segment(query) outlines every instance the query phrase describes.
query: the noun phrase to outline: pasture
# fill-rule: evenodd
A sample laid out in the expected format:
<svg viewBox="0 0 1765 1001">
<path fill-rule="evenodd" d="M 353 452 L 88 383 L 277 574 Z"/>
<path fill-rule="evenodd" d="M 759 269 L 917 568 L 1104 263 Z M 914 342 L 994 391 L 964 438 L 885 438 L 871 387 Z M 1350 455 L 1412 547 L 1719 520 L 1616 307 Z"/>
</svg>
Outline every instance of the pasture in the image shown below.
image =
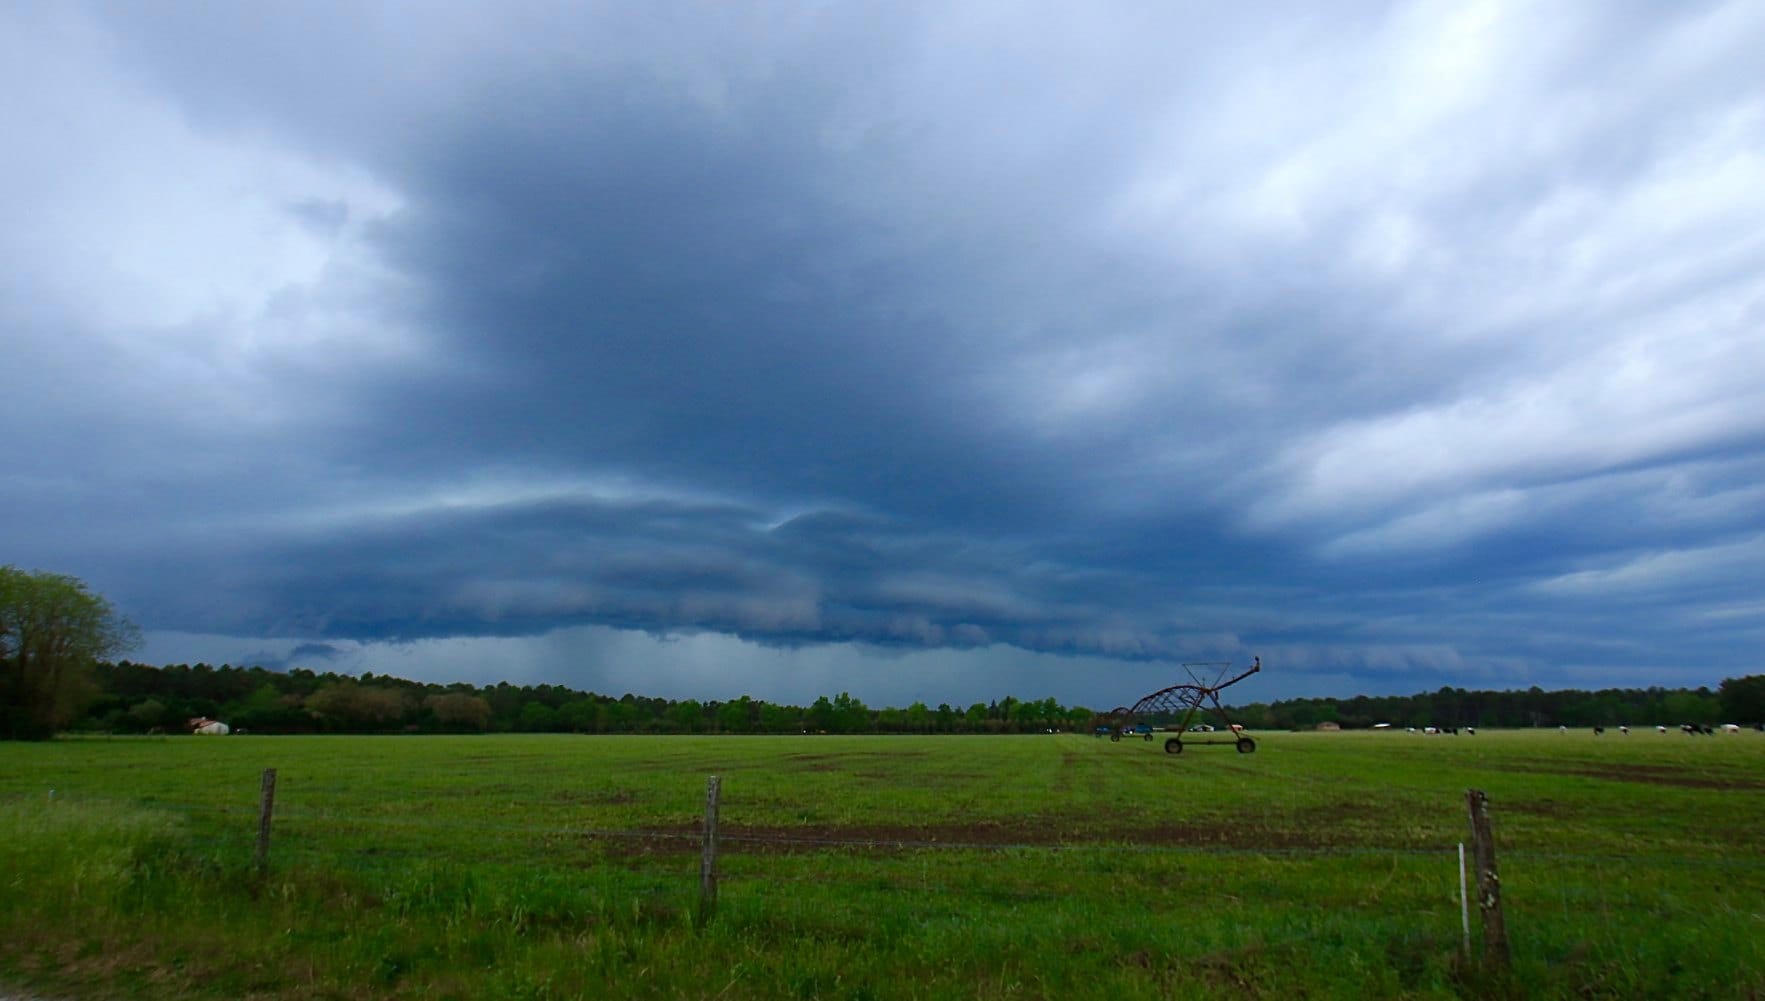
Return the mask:
<svg viewBox="0 0 1765 1001">
<path fill-rule="evenodd" d="M 1166 756 L 1159 741 L 1113 743 L 1083 735 L 992 736 L 594 737 L 589 736 L 93 738 L 0 748 L 0 982 L 73 998 L 465 998 L 1622 997 L 1760 997 L 1765 984 L 1765 735 L 1657 735 L 1652 729 L 1624 735 L 1547 730 L 1436 737 L 1396 732 L 1261 734 L 1253 756 L 1214 746 Z M 1507 974 L 1462 957 L 1456 844 L 1469 839 L 1463 792 L 1473 786 L 1490 794 L 1514 961 Z M 708 775 L 722 777 L 720 899 L 714 914 L 698 914 L 700 831 Z M 260 774 L 279 770 L 268 872 L 254 871 Z"/>
</svg>

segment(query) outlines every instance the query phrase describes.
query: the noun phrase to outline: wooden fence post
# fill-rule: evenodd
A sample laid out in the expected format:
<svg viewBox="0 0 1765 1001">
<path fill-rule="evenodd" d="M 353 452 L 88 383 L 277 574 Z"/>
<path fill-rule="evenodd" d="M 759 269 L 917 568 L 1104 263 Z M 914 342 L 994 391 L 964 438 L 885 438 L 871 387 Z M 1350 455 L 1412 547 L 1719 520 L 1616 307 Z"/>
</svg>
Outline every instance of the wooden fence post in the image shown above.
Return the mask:
<svg viewBox="0 0 1765 1001">
<path fill-rule="evenodd" d="M 276 776 L 276 769 L 268 768 L 263 771 L 261 781 L 260 813 L 255 862 L 257 871 L 261 875 L 267 872 L 269 847 Z"/>
<path fill-rule="evenodd" d="M 699 920 L 701 924 L 709 921 L 714 914 L 717 900 L 717 834 L 720 788 L 720 777 L 710 776 L 707 785 L 701 874 Z"/>
<path fill-rule="evenodd" d="M 1505 925 L 1487 795 L 1481 790 L 1467 789 L 1466 799 L 1470 822 L 1477 888 L 1477 901 L 1482 921 L 1485 964 L 1506 968 L 1509 964 L 1510 954 Z"/>
</svg>

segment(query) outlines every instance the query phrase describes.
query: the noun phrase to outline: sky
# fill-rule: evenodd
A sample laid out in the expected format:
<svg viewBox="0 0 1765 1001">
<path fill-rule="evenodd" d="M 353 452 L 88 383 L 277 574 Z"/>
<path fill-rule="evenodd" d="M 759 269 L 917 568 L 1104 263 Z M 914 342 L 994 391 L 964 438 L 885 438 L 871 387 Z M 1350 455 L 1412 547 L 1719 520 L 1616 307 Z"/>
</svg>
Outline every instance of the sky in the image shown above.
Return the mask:
<svg viewBox="0 0 1765 1001">
<path fill-rule="evenodd" d="M 0 14 L 0 563 L 79 576 L 143 630 L 138 662 L 257 664 L 446 681 L 541 683 L 678 698 L 802 701 L 844 690 L 875 706 L 1046 697 L 1101 708 L 1186 680 L 1185 663 L 1263 664 L 1233 700 L 1472 689 L 1698 686 L 1765 670 L 1765 42 L 1765 6 L 1755 2 L 1096 4 L 890 0 L 886 3 L 95 3 L 19 0 Z"/>
</svg>

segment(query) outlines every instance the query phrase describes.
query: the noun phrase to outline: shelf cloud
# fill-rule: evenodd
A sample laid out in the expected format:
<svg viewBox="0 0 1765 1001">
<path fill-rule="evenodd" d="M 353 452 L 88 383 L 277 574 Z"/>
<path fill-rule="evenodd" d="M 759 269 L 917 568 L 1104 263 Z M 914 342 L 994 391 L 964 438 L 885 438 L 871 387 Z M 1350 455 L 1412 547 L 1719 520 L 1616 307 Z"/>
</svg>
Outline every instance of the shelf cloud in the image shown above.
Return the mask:
<svg viewBox="0 0 1765 1001">
<path fill-rule="evenodd" d="M 1424 688 L 1714 683 L 1759 669 L 1765 492 L 1765 15 L 1756 4 L 1363 4 L 1339 9 L 940 4 L 353 5 L 318 2 L 283 8 L 24 3 L 0 12 L 0 118 L 11 152 L 0 161 L 0 561 L 81 575 L 148 632 L 147 658 L 277 661 L 432 676 L 450 671 L 706 697 L 798 698 L 844 688 L 876 701 L 1046 694 L 1113 704 L 1191 660 L 1264 658 L 1260 697 Z"/>
</svg>

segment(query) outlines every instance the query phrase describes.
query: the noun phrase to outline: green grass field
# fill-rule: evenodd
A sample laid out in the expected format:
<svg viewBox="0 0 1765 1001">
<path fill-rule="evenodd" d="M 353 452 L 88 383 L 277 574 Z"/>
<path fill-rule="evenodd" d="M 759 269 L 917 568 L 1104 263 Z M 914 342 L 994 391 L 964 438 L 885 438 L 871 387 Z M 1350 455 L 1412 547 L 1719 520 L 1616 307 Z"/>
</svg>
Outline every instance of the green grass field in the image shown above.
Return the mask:
<svg viewBox="0 0 1765 1001">
<path fill-rule="evenodd" d="M 1548 731 L 1426 737 L 1407 733 L 1263 734 L 1253 756 L 1214 746 L 1166 756 L 1156 743 L 1065 734 L 1015 737 L 276 737 L 85 739 L 0 747 L 0 982 L 73 998 L 366 998 L 1626 997 L 1761 997 L 1765 983 L 1765 736 Z M 1456 845 L 1468 838 L 1463 792 L 1475 786 L 1491 796 L 1514 965 L 1501 975 L 1462 958 Z M 708 775 L 722 777 L 720 899 L 714 915 L 698 914 L 699 835 Z M 253 872 L 260 771 L 279 770 L 269 872 Z"/>
</svg>

